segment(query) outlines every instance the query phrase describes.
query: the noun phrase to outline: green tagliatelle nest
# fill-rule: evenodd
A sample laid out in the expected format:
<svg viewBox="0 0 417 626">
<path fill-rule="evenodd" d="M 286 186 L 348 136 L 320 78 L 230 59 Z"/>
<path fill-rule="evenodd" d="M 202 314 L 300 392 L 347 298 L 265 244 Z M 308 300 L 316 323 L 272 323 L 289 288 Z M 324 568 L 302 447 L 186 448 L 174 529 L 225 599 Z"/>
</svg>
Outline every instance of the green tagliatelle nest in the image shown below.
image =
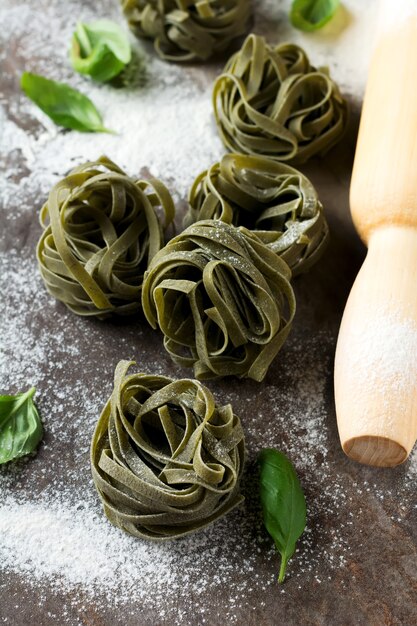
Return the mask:
<svg viewBox="0 0 417 626">
<path fill-rule="evenodd" d="M 314 264 L 321 254 L 328 240 L 328 228 L 321 203 L 313 186 L 305 176 L 286 164 L 278 163 L 266 158 L 235 154 L 229 154 L 197 177 L 189 193 L 190 208 L 184 221 L 187 225 L 199 220 L 216 219 L 239 227 L 243 226 L 252 231 L 272 250 L 283 258 L 290 267 L 294 275 L 307 270 Z"/>
<path fill-rule="evenodd" d="M 137 36 L 152 39 L 158 55 L 165 60 L 176 61 L 205 60 L 214 54 L 225 49 L 233 39 L 244 34 L 246 30 L 250 13 L 250 0 L 121 0 L 123 10 L 131 28 Z"/>
<path fill-rule="evenodd" d="M 164 335 L 164 345 L 174 361 L 181 366 L 194 367 L 194 375 L 200 379 L 231 375 L 251 378 L 260 381 L 264 378 L 269 366 L 287 337 L 295 311 L 295 299 L 290 283 L 291 271 L 286 263 L 249 231 L 241 230 L 220 221 L 206 220 L 192 225 L 168 243 L 153 259 L 145 276 L 142 295 L 142 306 L 149 323 L 154 327 L 159 326 Z"/>
<path fill-rule="evenodd" d="M 231 406 L 217 406 L 210 391 L 196 380 L 185 379 L 176 381 L 165 377 L 137 373 L 129 375 L 128 370 L 133 363 L 121 361 L 116 368 L 113 392 L 100 417 L 92 440 L 91 457 L 93 479 L 102 501 L 106 515 L 114 525 L 135 536 L 148 539 L 163 540 L 184 536 L 208 525 L 228 512 L 242 501 L 238 489 L 244 461 L 244 437 L 239 418 L 233 414 Z"/>
<path fill-rule="evenodd" d="M 140 310 L 141 290 L 144 273 L 150 261 L 164 244 L 163 228 L 157 216 L 157 209 L 165 215 L 165 228 L 174 218 L 175 208 L 169 192 L 160 181 L 153 179 L 149 181 L 135 180 L 129 177 L 109 159 L 102 157 L 98 161 L 86 163 L 74 169 L 50 191 L 48 200 L 41 210 L 41 221 L 44 231 L 38 244 L 37 253 L 41 275 L 49 292 L 74 312 L 80 315 L 103 317 L 113 314 L 130 314 Z"/>
<path fill-rule="evenodd" d="M 266 44 L 263 38 L 252 34 L 248 37 L 239 51 L 231 57 L 223 72 L 215 82 L 213 100 L 216 120 L 222 140 L 231 151 L 269 157 L 277 161 L 284 161 L 301 164 L 314 155 L 324 153 L 341 138 L 346 124 L 347 108 L 337 86 L 331 79 L 325 69 L 317 70 L 311 65 L 304 51 L 296 45 L 285 44 L 274 47 Z"/>
</svg>

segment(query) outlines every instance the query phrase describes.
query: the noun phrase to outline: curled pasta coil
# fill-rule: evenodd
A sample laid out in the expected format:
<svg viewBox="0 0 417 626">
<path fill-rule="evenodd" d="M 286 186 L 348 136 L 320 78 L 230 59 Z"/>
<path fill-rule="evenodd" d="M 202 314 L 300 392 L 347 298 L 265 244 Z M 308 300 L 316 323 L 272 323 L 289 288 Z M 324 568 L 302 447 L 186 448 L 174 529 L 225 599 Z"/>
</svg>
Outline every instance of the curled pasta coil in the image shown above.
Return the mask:
<svg viewBox="0 0 417 626">
<path fill-rule="evenodd" d="M 213 93 L 213 101 L 216 120 L 221 137 L 226 147 L 234 152 L 264 156 L 294 164 L 304 162 L 315 154 L 323 154 L 341 138 L 346 124 L 347 106 L 336 85 L 329 76 L 326 69 L 317 70 L 311 65 L 304 51 L 296 45 L 284 44 L 273 47 L 267 44 L 261 36 L 250 34 L 241 49 L 230 58 L 223 72 L 216 80 Z"/>
<path fill-rule="evenodd" d="M 250 0 L 121 0 L 123 10 L 131 28 L 138 37 L 151 38 L 154 42 L 154 46 L 159 56 L 165 60 L 181 62 L 195 60 L 206 60 L 214 54 L 225 49 L 233 39 L 244 34 L 246 30 L 250 14 Z"/>
<path fill-rule="evenodd" d="M 251 378 L 261 382 L 265 376 L 269 366 L 283 344 L 289 332 L 295 311 L 295 298 L 290 282 L 291 272 L 287 264 L 250 232 L 219 221 L 209 220 L 195 223 L 169 242 L 153 259 L 145 276 L 142 295 L 142 305 L 146 318 L 154 328 L 159 327 L 164 335 L 164 346 L 176 364 L 187 367 L 194 367 L 194 375 L 200 379 L 231 375 Z"/>
<path fill-rule="evenodd" d="M 278 163 L 267 158 L 235 154 L 229 154 L 197 177 L 189 193 L 189 210 L 185 218 L 185 224 L 188 225 L 199 220 L 216 219 L 240 227 L 245 227 L 250 230 L 289 265 L 294 275 L 307 270 L 318 260 L 328 240 L 328 227 L 320 201 L 312 184 L 303 174 L 286 164 Z"/>
<path fill-rule="evenodd" d="M 189 379 L 173 380 L 167 377 L 128 372 L 133 362 L 121 361 L 116 368 L 113 392 L 100 417 L 93 436 L 91 448 L 91 462 L 93 478 L 107 516 L 114 525 L 135 536 L 153 540 L 173 539 L 189 534 L 208 525 L 228 512 L 243 500 L 239 493 L 239 479 L 242 473 L 244 457 L 244 436 L 239 418 L 233 414 L 231 406 L 217 406 L 210 391 L 198 381 Z"/>
<path fill-rule="evenodd" d="M 165 218 L 164 227 L 168 226 L 174 218 L 175 208 L 169 192 L 161 182 L 155 179 L 148 181 L 131 179 L 107 157 L 101 157 L 98 161 L 86 163 L 74 169 L 51 189 L 48 200 L 41 210 L 40 220 L 44 230 L 37 247 L 37 254 L 40 271 L 48 291 L 75 313 L 86 316 L 106 317 L 111 314 L 130 314 L 140 310 L 141 290 L 144 273 L 150 261 L 164 244 L 163 228 L 157 216 L 157 210 L 161 211 Z"/>
</svg>

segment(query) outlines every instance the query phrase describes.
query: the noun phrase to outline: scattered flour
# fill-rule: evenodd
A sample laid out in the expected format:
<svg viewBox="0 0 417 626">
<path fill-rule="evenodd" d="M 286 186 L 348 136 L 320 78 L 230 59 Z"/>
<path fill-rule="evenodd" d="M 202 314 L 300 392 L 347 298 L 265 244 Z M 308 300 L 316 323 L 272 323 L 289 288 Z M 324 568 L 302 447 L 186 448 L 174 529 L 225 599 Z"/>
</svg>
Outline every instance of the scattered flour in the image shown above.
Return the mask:
<svg viewBox="0 0 417 626">
<path fill-rule="evenodd" d="M 7 166 L 0 188 L 0 204 L 5 210 L 12 205 L 17 206 L 12 219 L 28 207 L 24 201 L 15 203 L 21 197 L 34 197 L 41 203 L 52 185 L 75 164 L 106 154 L 133 176 L 145 169 L 166 182 L 179 198 L 184 198 L 197 174 L 222 156 L 223 149 L 213 121 L 211 99 L 212 80 L 222 65 L 211 66 L 203 73 L 198 66 L 187 69 L 177 65 L 164 63 L 155 57 L 150 46 L 131 42 L 142 61 L 142 80 L 140 85 L 118 89 L 104 85 L 97 85 L 73 72 L 69 64 L 66 43 L 70 41 L 76 19 L 87 21 L 97 18 L 96 11 L 86 6 L 80 11 L 79 3 L 73 0 L 63 3 L 57 0 L 42 3 L 42 8 L 35 13 L 31 3 L 5 0 L 0 5 L 0 64 L 3 60 L 2 79 L 6 82 L 17 81 L 24 70 L 42 73 L 56 80 L 66 81 L 90 97 L 104 116 L 105 125 L 115 131 L 117 135 L 68 132 L 58 127 L 22 94 L 11 101 L 0 95 L 0 162 Z M 332 75 L 345 93 L 357 98 L 363 93 L 376 2 L 369 2 L 365 8 L 361 0 L 345 2 L 344 28 L 337 33 L 307 35 L 291 28 L 287 19 L 289 2 L 258 0 L 255 9 L 255 30 L 265 34 L 271 42 L 291 40 L 306 47 L 315 66 L 329 65 Z M 9 32 L 26 57 L 33 60 L 29 66 L 22 61 L 19 67 L 7 65 Z M 108 16 L 122 21 L 116 6 L 109 4 Z M 35 129 L 27 132 L 27 123 L 37 121 Z M 27 28 L 36 19 L 36 27 Z"/>
<path fill-rule="evenodd" d="M 264 34 L 271 43 L 288 41 L 302 46 L 307 52 L 312 63 L 317 67 L 328 67 L 332 77 L 340 87 L 343 93 L 355 101 L 361 100 L 365 87 L 369 62 L 373 47 L 378 11 L 378 0 L 343 0 L 334 19 L 321 30 L 311 33 L 305 33 L 292 28 L 289 22 L 288 17 L 291 0 L 258 0 L 255 8 L 256 14 L 255 31 Z"/>
<path fill-rule="evenodd" d="M 396 417 L 409 414 L 410 408 L 409 404 L 410 400 L 409 392 L 417 387 L 417 325 L 414 320 L 395 314 L 390 310 L 383 309 L 375 311 L 370 309 L 360 320 L 356 320 L 355 328 L 351 331 L 348 337 L 343 336 L 339 341 L 338 350 L 345 355 L 345 372 L 343 387 L 343 403 L 349 403 L 353 397 L 356 409 L 361 415 L 361 434 L 368 434 L 369 430 L 375 431 L 376 422 L 380 425 L 381 434 L 395 438 L 397 429 Z M 369 401 L 370 391 L 381 400 L 377 407 Z"/>
<path fill-rule="evenodd" d="M 305 346 L 294 340 L 284 361 L 282 390 L 271 384 L 261 386 L 249 383 L 248 391 L 231 392 L 226 382 L 219 382 L 214 390 L 222 402 L 231 401 L 238 411 L 243 408 L 242 394 L 265 406 L 265 413 L 241 415 L 246 427 L 249 453 L 248 477 L 245 482 L 247 504 L 212 527 L 186 540 L 161 545 L 138 541 L 111 527 L 103 515 L 90 478 L 88 450 L 92 432 L 100 410 L 110 391 L 114 363 L 103 360 L 106 350 L 114 351 L 117 344 L 120 356 L 137 356 L 140 348 L 144 367 L 154 372 L 175 373 L 159 347 L 157 354 L 141 339 L 146 331 L 144 324 L 117 328 L 107 326 L 106 349 L 102 345 L 102 324 L 76 318 L 51 299 L 42 288 L 33 257 L 20 260 L 18 251 L 11 251 L 2 260 L 2 281 L 9 286 L 6 310 L 0 321 L 1 347 L 0 388 L 12 391 L 34 384 L 38 391 L 37 400 L 45 425 L 46 439 L 37 456 L 0 471 L 0 489 L 4 495 L 0 503 L 0 561 L 2 570 L 30 574 L 31 584 L 47 583 L 59 590 L 80 589 L 106 604 L 117 593 L 118 603 L 140 601 L 146 606 L 156 607 L 179 619 L 177 596 L 184 589 L 192 595 L 194 610 L 203 612 L 207 592 L 224 588 L 236 603 L 250 602 L 250 590 L 260 593 L 275 582 L 276 557 L 260 525 L 257 508 L 251 488 L 254 454 L 264 445 L 276 445 L 290 454 L 311 487 L 317 479 L 306 472 L 313 459 L 320 459 L 320 474 L 327 475 L 329 468 L 326 462 L 325 384 L 331 338 L 324 334 L 313 341 L 306 353 Z M 335 553 L 337 567 L 343 566 L 347 548 L 338 537 L 332 549 L 322 554 L 318 543 L 307 532 L 295 577 L 302 577 L 306 571 L 315 574 L 324 558 L 331 569 Z M 54 305 L 58 308 L 52 334 L 47 320 Z M 319 507 L 330 494 L 321 494 L 312 508 Z M 234 603 L 230 602 L 228 623 L 234 623 Z M 208 575 L 195 579 L 192 573 L 206 571 Z M 260 571 L 271 561 L 269 576 Z M 88 373 L 91 385 L 84 386 L 83 375 Z M 20 482 L 26 486 L 24 492 L 14 490 Z M 257 565 L 261 547 L 264 551 L 261 566 Z M 283 430 L 288 434 L 284 443 L 279 434 Z M 324 346 L 327 353 L 318 358 Z M 74 337 L 74 322 L 78 330 Z M 259 430 L 260 419 L 264 426 Z"/>
<path fill-rule="evenodd" d="M 413 0 L 397 0 L 395 7 L 395 11 L 391 10 L 393 9 L 392 0 L 381 0 L 378 18 L 378 27 L 381 32 L 390 31 L 402 24 L 409 19 L 417 16 L 417 3 Z"/>
<path fill-rule="evenodd" d="M 236 607 L 249 611 L 262 607 L 265 591 L 276 583 L 277 558 L 261 525 L 253 487 L 255 455 L 262 446 L 277 446 L 290 456 L 299 470 L 309 505 L 307 528 L 288 576 L 301 589 L 308 581 L 318 585 L 338 575 L 342 588 L 354 534 L 351 506 L 352 498 L 365 504 L 370 495 L 385 507 L 380 516 L 398 521 L 396 498 L 409 504 L 417 471 L 417 457 L 415 452 L 404 477 L 392 491 L 382 490 L 365 468 L 355 482 L 329 447 L 329 437 L 335 428 L 334 415 L 328 415 L 335 333 L 323 331 L 303 341 L 297 324 L 277 363 L 278 373 L 260 385 L 244 380 L 231 390 L 226 380 L 210 384 L 221 402 L 231 402 L 245 425 L 249 457 L 244 485 L 246 505 L 192 538 L 160 545 L 137 541 L 111 526 L 105 519 L 91 481 L 89 466 L 89 443 L 99 413 L 110 392 L 116 357 L 137 358 L 144 370 L 171 375 L 179 374 L 161 348 L 160 338 L 143 323 L 114 324 L 76 318 L 47 295 L 40 280 L 32 248 L 38 234 L 36 215 L 50 188 L 71 166 L 105 153 L 134 176 L 142 169 L 165 180 L 179 200 L 183 200 L 194 177 L 223 153 L 213 122 L 210 99 L 212 80 L 220 66 L 184 68 L 159 62 L 146 45 L 142 50 L 146 72 L 141 86 L 116 90 L 107 86 L 97 86 L 71 72 L 64 43 L 69 41 L 76 19 L 91 20 L 98 17 L 92 9 L 73 0 L 45 0 L 35 3 L 3 0 L 0 7 L 0 65 L 4 82 L 16 81 L 21 71 L 30 69 L 67 82 L 89 95 L 104 114 L 105 124 L 119 135 L 69 133 L 57 128 L 22 95 L 10 101 L 0 95 L 0 207 L 3 212 L 0 236 L 0 391 L 14 392 L 35 384 L 37 391 L 36 399 L 45 423 L 45 439 L 37 456 L 0 469 L 0 587 L 7 582 L 7 574 L 24 573 L 28 586 L 65 593 L 79 609 L 78 592 L 100 606 L 124 605 L 157 608 L 160 624 L 188 624 L 197 615 L 202 625 L 208 599 L 214 594 L 222 606 L 222 623 L 236 623 Z M 365 82 L 367 49 L 376 2 L 344 1 L 349 23 L 340 34 L 306 35 L 291 30 L 286 20 L 289 1 L 257 0 L 255 30 L 266 35 L 269 41 L 293 40 L 306 47 L 315 65 L 329 64 L 333 76 L 351 97 L 360 97 Z M 12 31 L 20 67 L 7 65 L 8 38 Z M 5 230 L 16 233 L 17 248 L 2 252 Z M 108 2 L 108 17 L 121 19 L 113 3 Z M 22 224 L 29 233 L 30 245 L 21 237 Z M 24 58 L 32 58 L 31 67 L 23 65 Z M 264 407 L 254 415 L 250 406 Z"/>
<path fill-rule="evenodd" d="M 201 81 L 196 81 L 194 72 L 185 72 L 181 66 L 164 63 L 132 40 L 134 49 L 141 60 L 142 84 L 124 88 L 95 84 L 74 73 L 69 65 L 66 42 L 70 42 L 76 20 L 67 19 L 72 12 L 85 21 L 96 19 L 96 13 L 86 7 L 79 16 L 79 5 L 73 0 L 63 5 L 60 1 L 48 2 L 36 15 L 36 28 L 28 36 L 28 25 L 33 19 L 33 7 L 24 2 L 11 8 L 2 4 L 0 10 L 0 21 L 3 26 L 3 33 L 12 31 L 25 52 L 25 57 L 34 59 L 32 64 L 10 70 L 9 80 L 16 80 L 23 70 L 42 73 L 56 80 L 66 81 L 90 97 L 103 114 L 106 126 L 115 131 L 117 135 L 68 132 L 59 128 L 22 94 L 17 100 L 0 102 L 0 125 L 2 132 L 0 154 L 5 160 L 12 150 L 24 157 L 26 171 L 18 177 L 7 162 L 6 184 L 2 184 L 3 201 L 6 208 L 23 182 L 29 190 L 35 188 L 44 197 L 51 185 L 73 165 L 106 154 L 132 175 L 136 175 L 144 168 L 164 180 L 183 198 L 197 174 L 221 156 L 223 151 L 221 142 L 214 130 L 210 93 L 212 80 L 201 73 Z M 24 127 L 27 119 L 38 120 L 35 130 L 28 133 Z M 59 33 L 59 40 L 45 38 L 45 32 Z M 1 46 L 3 58 L 7 53 L 7 45 Z"/>
<path fill-rule="evenodd" d="M 2 279 L 9 288 L 5 314 L 0 318 L 1 355 L 0 388 L 12 391 L 34 384 L 38 391 L 36 399 L 44 421 L 46 437 L 37 456 L 0 470 L 0 571 L 25 575 L 29 585 L 69 594 L 78 610 L 78 591 L 97 606 L 140 605 L 158 611 L 160 624 L 191 624 L 194 613 L 203 619 L 208 597 L 222 593 L 224 622 L 236 624 L 236 607 L 259 606 L 267 589 L 276 584 L 275 577 L 278 560 L 260 521 L 254 486 L 254 457 L 263 446 L 276 446 L 288 454 L 298 469 L 308 500 L 308 525 L 288 574 L 300 590 L 307 580 L 320 584 L 343 574 L 351 558 L 351 541 L 361 510 L 352 518 L 352 499 L 363 501 L 364 510 L 369 496 L 389 507 L 398 499 L 405 503 L 412 497 L 411 481 L 415 479 L 415 457 L 409 470 L 410 487 L 406 480 L 397 491 L 388 492 L 366 478 L 368 470 L 364 469 L 355 483 L 329 448 L 330 429 L 334 428 L 334 416 L 328 414 L 334 335 L 323 331 L 302 342 L 297 325 L 276 364 L 280 371 L 261 385 L 243 380 L 231 389 L 226 380 L 210 384 L 220 402 L 231 402 L 242 419 L 246 432 L 249 458 L 243 487 L 246 498 L 244 506 L 204 531 L 181 541 L 157 544 L 137 540 L 112 527 L 104 517 L 90 477 L 89 445 L 94 425 L 110 390 L 115 361 L 106 359 L 107 353 L 139 358 L 145 370 L 173 375 L 179 375 L 162 351 L 156 336 L 157 351 L 150 345 L 145 324 L 137 323 L 119 327 L 77 318 L 56 303 L 43 290 L 33 257 L 18 261 L 19 253 L 13 250 L 2 259 Z M 50 330 L 50 307 L 57 307 L 53 334 Z M 394 507 L 393 518 L 397 524 L 401 514 Z M 264 407 L 254 415 L 250 406 Z M 88 374 L 89 386 L 83 383 Z"/>
</svg>

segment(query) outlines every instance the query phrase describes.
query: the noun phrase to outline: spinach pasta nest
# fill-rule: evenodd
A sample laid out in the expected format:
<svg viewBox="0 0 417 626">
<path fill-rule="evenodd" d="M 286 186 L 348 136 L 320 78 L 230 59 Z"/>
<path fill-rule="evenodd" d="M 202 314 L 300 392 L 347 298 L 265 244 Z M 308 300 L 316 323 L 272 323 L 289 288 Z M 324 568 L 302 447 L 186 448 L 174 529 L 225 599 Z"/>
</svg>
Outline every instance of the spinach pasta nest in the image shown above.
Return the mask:
<svg viewBox="0 0 417 626">
<path fill-rule="evenodd" d="M 121 361 L 116 368 L 113 392 L 100 417 L 93 436 L 91 448 L 91 461 L 93 478 L 107 516 L 114 525 L 137 537 L 154 540 L 164 540 L 182 537 L 210 524 L 231 510 L 243 500 L 239 493 L 239 483 L 244 461 L 244 436 L 239 418 L 234 414 L 230 405 L 218 406 L 209 390 L 198 381 L 189 379 L 173 380 L 167 377 L 128 372 L 133 362 Z"/>
<path fill-rule="evenodd" d="M 190 208 L 185 218 L 185 225 L 199 220 L 216 219 L 239 227 L 243 226 L 250 230 L 273 251 L 281 256 L 291 268 L 293 275 L 308 270 L 320 256 L 328 240 L 328 228 L 323 209 L 313 185 L 304 175 L 286 164 L 276 162 L 267 158 L 236 154 L 229 154 L 197 177 L 189 193 L 189 202 Z"/>
<path fill-rule="evenodd" d="M 217 79 L 214 86 L 213 99 L 216 121 L 222 139 L 226 147 L 234 152 L 266 156 L 278 161 L 302 163 L 314 155 L 323 153 L 329 149 L 341 138 L 346 124 L 347 106 L 336 85 L 330 78 L 326 69 L 317 70 L 310 63 L 306 54 L 300 47 L 290 44 L 282 44 L 274 47 L 267 44 L 262 36 L 252 35 L 248 37 L 239 51 L 230 58 L 223 72 Z"/>
<path fill-rule="evenodd" d="M 244 34 L 247 29 L 250 12 L 250 0 L 121 0 L 123 10 L 131 28 L 138 37 L 149 38 L 153 40 L 155 49 L 159 56 L 165 60 L 181 62 L 195 60 L 206 60 L 214 54 L 227 48 L 233 39 Z"/>
<path fill-rule="evenodd" d="M 159 327 L 164 335 L 164 345 L 174 361 L 181 366 L 194 367 L 194 376 L 203 379 L 232 375 L 251 378 L 259 381 L 263 380 L 271 363 L 287 337 L 295 311 L 295 298 L 290 282 L 291 272 L 287 264 L 249 231 L 215 220 L 196 222 L 173 239 L 154 257 L 145 276 L 142 294 L 142 305 L 146 318 L 154 328 Z"/>
<path fill-rule="evenodd" d="M 49 292 L 74 312 L 80 315 L 103 318 L 113 314 L 130 314 L 140 310 L 141 292 L 143 276 L 150 261 L 164 244 L 163 227 L 157 215 L 157 210 L 164 215 L 164 227 L 168 226 L 174 218 L 175 208 L 169 192 L 161 182 L 155 179 L 147 181 L 131 179 L 107 157 L 101 157 L 98 161 L 86 163 L 74 169 L 51 189 L 48 200 L 41 210 L 41 223 L 44 229 L 37 248 L 38 263 L 43 280 Z"/>
</svg>

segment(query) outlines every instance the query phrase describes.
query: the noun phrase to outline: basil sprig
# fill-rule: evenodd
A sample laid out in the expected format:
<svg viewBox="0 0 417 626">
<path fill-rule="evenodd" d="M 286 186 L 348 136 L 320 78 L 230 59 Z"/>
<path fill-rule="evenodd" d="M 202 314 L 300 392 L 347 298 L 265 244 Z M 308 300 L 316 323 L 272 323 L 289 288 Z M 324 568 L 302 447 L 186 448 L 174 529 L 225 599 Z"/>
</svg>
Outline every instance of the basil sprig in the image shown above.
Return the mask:
<svg viewBox="0 0 417 626">
<path fill-rule="evenodd" d="M 97 81 L 103 82 L 108 81 L 118 75 L 121 71 L 131 60 L 131 52 L 130 45 L 125 32 L 115 23 L 109 20 L 99 20 L 90 24 L 86 24 L 79 22 L 73 35 L 70 53 L 70 58 L 73 68 L 78 72 L 89 76 Z"/>
<path fill-rule="evenodd" d="M 290 15 L 290 19 L 293 26 L 298 29 L 309 32 L 317 30 L 321 28 L 332 19 L 340 3 L 340 0 L 293 0 Z"/>
<path fill-rule="evenodd" d="M 35 388 L 31 388 L 27 392 L 14 395 L 4 395 L 0 396 L 0 464 L 2 464 L 33 452 L 42 438 L 43 434 L 42 424 L 36 407 L 33 401 L 33 397 L 35 393 Z"/>
<path fill-rule="evenodd" d="M 278 580 L 281 584 L 284 580 L 286 568 L 288 561 L 295 552 L 296 542 L 303 532 L 306 524 L 306 507 L 305 498 L 298 478 L 293 466 L 284 454 L 274 449 L 265 449 L 260 452 L 258 459 L 260 470 L 260 499 L 262 507 L 264 525 L 274 541 L 277 550 L 281 556 L 281 565 Z"/>
<path fill-rule="evenodd" d="M 36 74 L 24 72 L 21 78 L 21 87 L 25 94 L 47 115 L 59 126 L 84 132 L 112 132 L 104 127 L 101 115 L 88 97 L 64 83 L 57 82 Z"/>
</svg>

